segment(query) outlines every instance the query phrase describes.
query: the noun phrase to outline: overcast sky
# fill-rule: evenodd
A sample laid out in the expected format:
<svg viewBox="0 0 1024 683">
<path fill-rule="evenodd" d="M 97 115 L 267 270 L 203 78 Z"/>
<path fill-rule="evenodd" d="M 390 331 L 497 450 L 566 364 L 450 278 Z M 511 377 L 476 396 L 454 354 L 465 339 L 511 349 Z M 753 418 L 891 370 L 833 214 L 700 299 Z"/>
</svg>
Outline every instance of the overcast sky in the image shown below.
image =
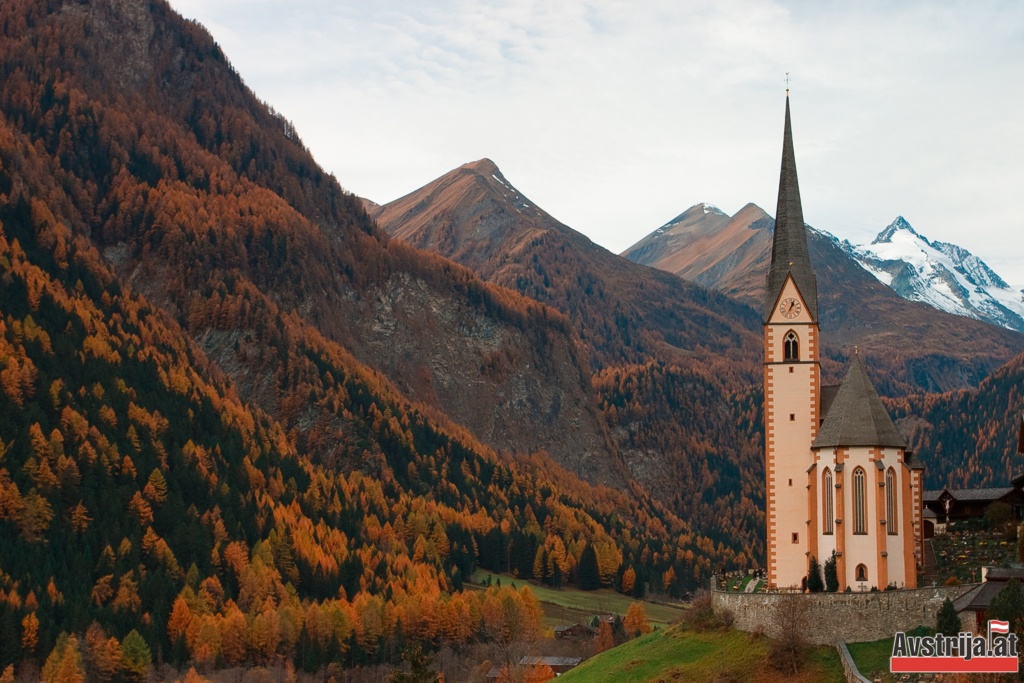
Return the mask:
<svg viewBox="0 0 1024 683">
<path fill-rule="evenodd" d="M 792 117 L 805 220 L 853 242 L 868 242 L 899 214 L 930 239 L 954 242 L 974 252 L 1011 283 L 1024 287 L 1024 219 L 1019 208 L 1024 190 L 1024 2 L 773 2 L 769 0 L 507 0 L 170 0 L 177 11 L 206 25 L 251 89 L 291 121 L 316 158 L 347 189 L 382 204 L 400 197 L 464 163 L 488 156 L 521 192 L 555 217 L 617 254 L 693 204 L 707 201 L 732 215 L 749 201 L 774 214 L 781 150 L 786 72 L 790 72 Z"/>
</svg>

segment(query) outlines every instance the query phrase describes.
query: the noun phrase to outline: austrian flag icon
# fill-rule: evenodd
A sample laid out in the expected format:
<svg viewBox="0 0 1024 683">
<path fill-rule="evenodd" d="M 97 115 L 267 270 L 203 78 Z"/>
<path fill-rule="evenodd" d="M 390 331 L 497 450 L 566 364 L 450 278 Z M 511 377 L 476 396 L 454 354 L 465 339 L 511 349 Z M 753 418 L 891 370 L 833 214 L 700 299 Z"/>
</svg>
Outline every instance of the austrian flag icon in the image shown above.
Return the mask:
<svg viewBox="0 0 1024 683">
<path fill-rule="evenodd" d="M 990 634 L 1009 634 L 1009 622 L 1007 621 L 991 620 L 988 622 Z"/>
</svg>

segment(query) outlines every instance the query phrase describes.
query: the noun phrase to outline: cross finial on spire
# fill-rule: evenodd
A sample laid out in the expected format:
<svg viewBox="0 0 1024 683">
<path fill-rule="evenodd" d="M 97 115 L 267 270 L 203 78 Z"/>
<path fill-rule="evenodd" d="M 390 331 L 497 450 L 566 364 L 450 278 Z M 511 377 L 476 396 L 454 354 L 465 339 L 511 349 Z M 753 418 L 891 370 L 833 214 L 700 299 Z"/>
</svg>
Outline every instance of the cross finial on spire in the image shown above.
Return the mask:
<svg viewBox="0 0 1024 683">
<path fill-rule="evenodd" d="M 790 72 L 786 72 L 785 80 L 786 84 L 786 91 L 787 97 L 789 94 L 789 90 L 790 90 L 789 86 L 790 82 Z"/>
<path fill-rule="evenodd" d="M 859 348 L 856 344 L 855 346 L 855 350 L 854 348 L 855 356 L 859 356 Z"/>
</svg>

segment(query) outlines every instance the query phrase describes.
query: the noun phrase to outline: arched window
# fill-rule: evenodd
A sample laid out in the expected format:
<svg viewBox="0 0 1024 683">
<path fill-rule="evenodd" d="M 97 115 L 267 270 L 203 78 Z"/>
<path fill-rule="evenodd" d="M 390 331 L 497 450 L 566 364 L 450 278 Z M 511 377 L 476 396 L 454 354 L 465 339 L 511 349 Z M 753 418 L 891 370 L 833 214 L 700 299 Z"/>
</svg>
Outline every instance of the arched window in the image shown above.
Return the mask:
<svg viewBox="0 0 1024 683">
<path fill-rule="evenodd" d="M 856 581 L 868 581 L 867 571 L 867 567 L 863 564 L 858 564 L 855 571 Z"/>
<path fill-rule="evenodd" d="M 894 469 L 890 467 L 886 474 L 886 515 L 887 533 L 890 535 L 898 535 L 898 524 L 897 513 L 898 515 L 896 478 Z"/>
<path fill-rule="evenodd" d="M 789 330 L 784 339 L 784 360 L 787 362 L 794 362 L 799 360 L 799 340 L 795 332 Z"/>
<path fill-rule="evenodd" d="M 827 535 L 833 534 L 834 514 L 834 493 L 833 476 L 831 470 L 826 468 L 823 474 L 822 498 L 823 522 L 823 533 Z"/>
<path fill-rule="evenodd" d="M 866 506 L 866 476 L 864 471 L 861 467 L 857 467 L 854 471 L 853 476 L 853 498 L 854 534 L 867 534 Z"/>
</svg>

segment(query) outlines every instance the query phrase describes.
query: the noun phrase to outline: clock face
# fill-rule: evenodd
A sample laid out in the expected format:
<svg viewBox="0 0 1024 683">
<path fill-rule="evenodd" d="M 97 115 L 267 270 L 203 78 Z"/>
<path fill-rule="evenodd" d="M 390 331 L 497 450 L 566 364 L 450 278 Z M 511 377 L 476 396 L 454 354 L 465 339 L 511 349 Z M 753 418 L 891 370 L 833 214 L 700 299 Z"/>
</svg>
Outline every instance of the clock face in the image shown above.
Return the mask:
<svg viewBox="0 0 1024 683">
<path fill-rule="evenodd" d="M 800 303 L 795 298 L 787 298 L 781 302 L 779 309 L 780 312 L 785 318 L 790 319 L 797 317 L 800 313 L 802 308 Z"/>
</svg>

